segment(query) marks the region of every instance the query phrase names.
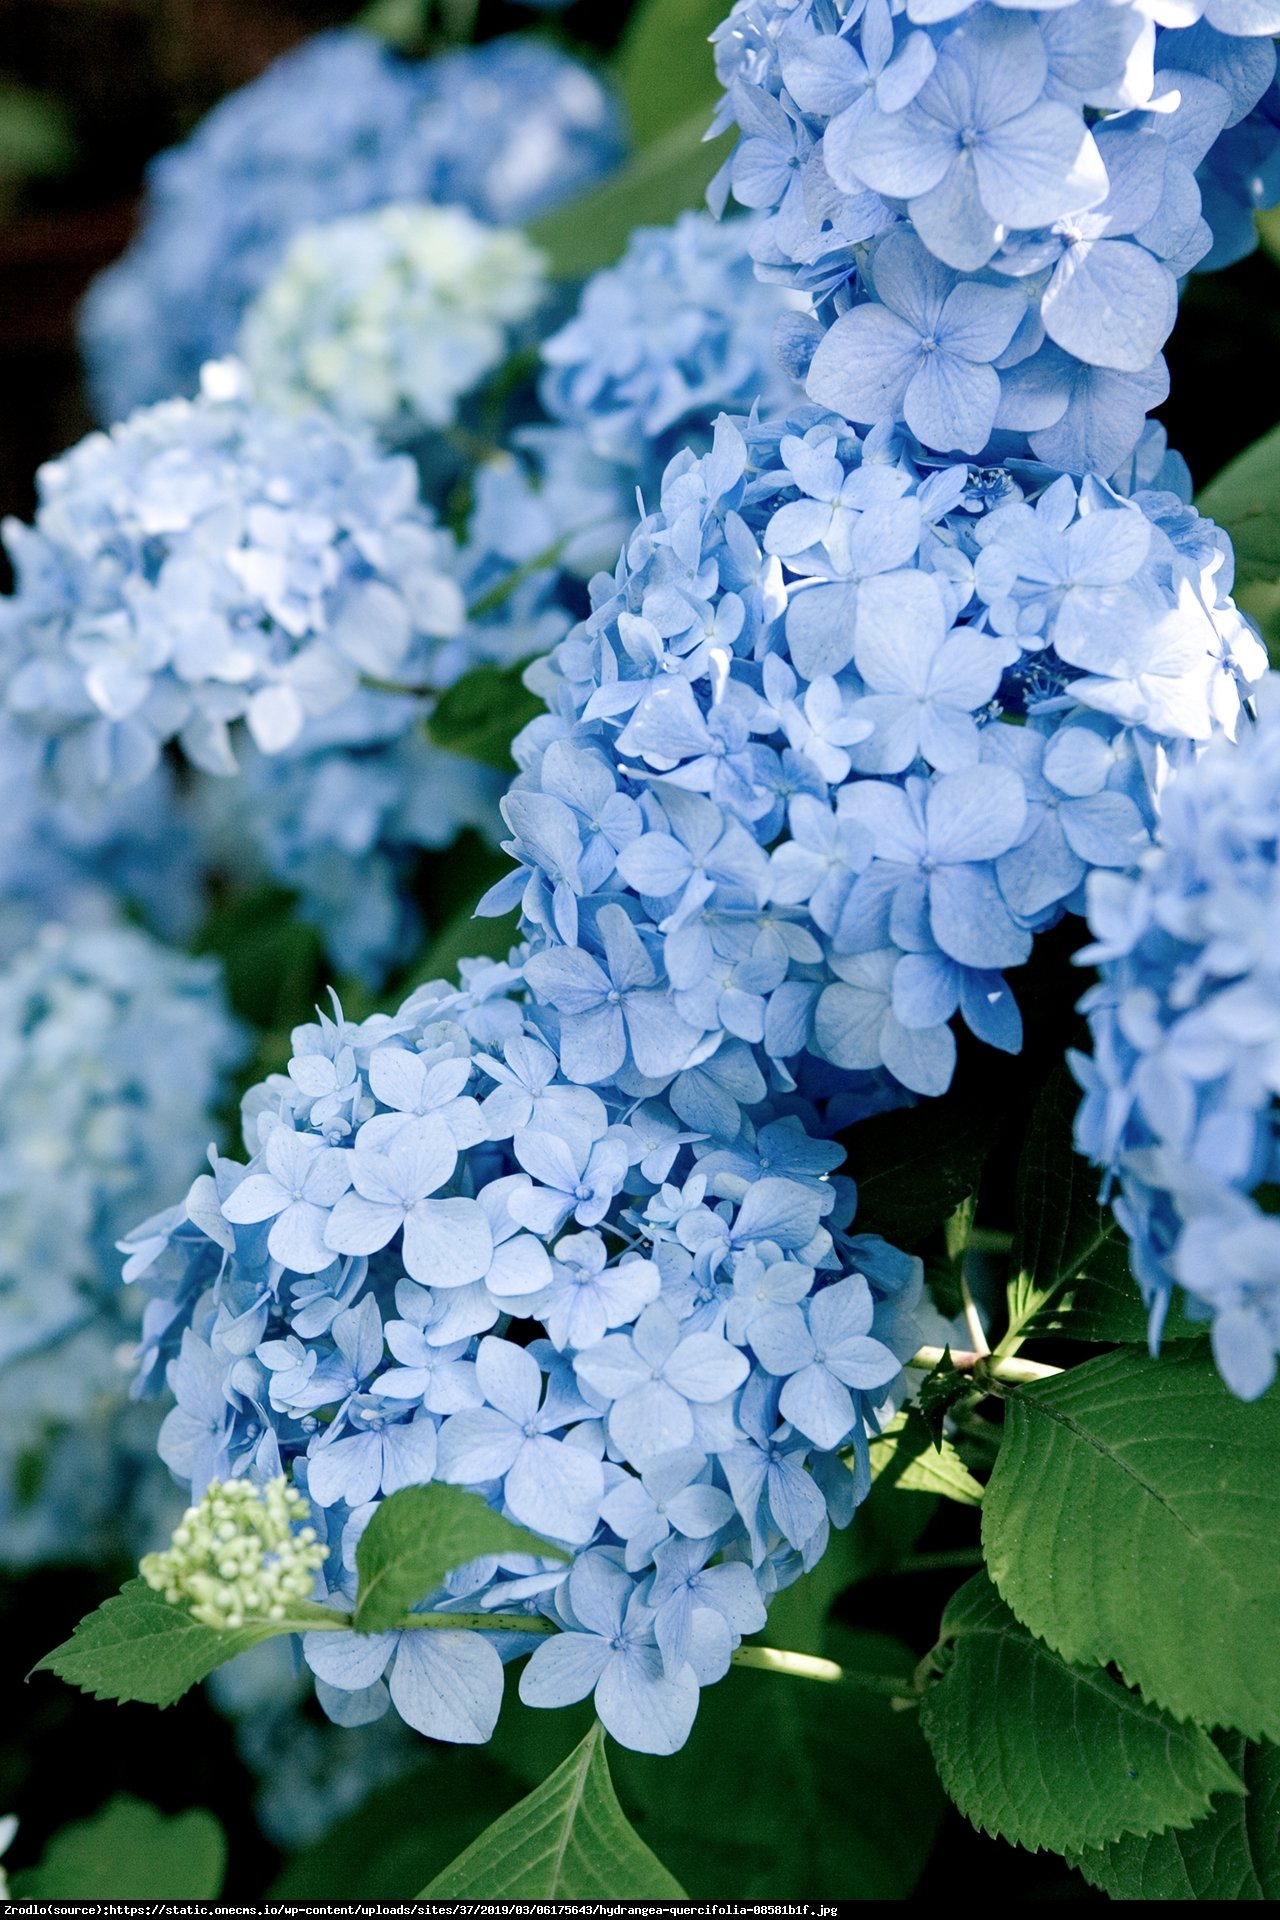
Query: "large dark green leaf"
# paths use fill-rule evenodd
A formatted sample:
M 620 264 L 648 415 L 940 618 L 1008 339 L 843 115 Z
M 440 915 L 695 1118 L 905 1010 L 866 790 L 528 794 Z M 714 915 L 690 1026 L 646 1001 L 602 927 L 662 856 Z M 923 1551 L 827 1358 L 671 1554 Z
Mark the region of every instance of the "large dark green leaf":
M 1182 1725 L 1096 1668 L 1070 1666 L 1020 1625 L 981 1573 L 959 1590 L 945 1611 L 935 1664 L 940 1673 L 924 1693 L 922 1725 L 945 1789 L 972 1824 L 1029 1848 L 1066 1852 L 1104 1846 L 1124 1833 L 1144 1834 L 1190 1825 L 1207 1810 L 1212 1793 L 1239 1789 L 1239 1783 L 1202 1728 Z
M 1248 1406 L 1228 1393 L 1205 1350 L 1185 1345 L 1156 1361 L 1131 1349 L 1104 1355 L 1066 1373 L 1019 1389 L 1006 1398 L 1004 1438 L 982 1510 L 984 1547 L 992 1577 L 1017 1617 L 1070 1661 L 1116 1665 L 1146 1696 L 1179 1716 L 1236 1728 L 1252 1736 L 1280 1737 L 1280 1483 L 1280 1390 Z
M 982 1168 L 998 1129 L 1000 1116 L 994 1107 L 984 1108 L 953 1091 L 951 1095 L 910 1108 L 881 1114 L 860 1122 L 846 1138 L 849 1154 L 847 1168 L 858 1184 L 857 1230 L 881 1233 L 897 1245 L 910 1249 L 950 1219 L 958 1207 L 976 1191 Z
M 422 1899 L 614 1900 L 684 1898 L 682 1887 L 628 1823 L 615 1794 L 605 1754 L 603 1730 L 597 1723 L 568 1758 L 535 1790 L 491 1825 L 422 1891 Z
M 130 1796 L 118 1795 L 93 1817 L 62 1828 L 49 1842 L 39 1865 L 14 1877 L 14 1895 L 21 1900 L 100 1902 L 106 1900 L 213 1901 L 221 1891 L 226 1858 L 226 1840 L 218 1820 L 201 1808 L 169 1817 Z
M 1234 1793 L 1215 1796 L 1208 1815 L 1188 1829 L 1143 1837 L 1126 1836 L 1107 1847 L 1075 1856 L 1073 1862 L 1090 1882 L 1116 1899 L 1152 1901 L 1191 1900 L 1280 1900 L 1280 1748 L 1269 1744 L 1252 1746 L 1237 1735 L 1223 1735 L 1218 1743 L 1227 1761 L 1245 1782 L 1247 1798 Z

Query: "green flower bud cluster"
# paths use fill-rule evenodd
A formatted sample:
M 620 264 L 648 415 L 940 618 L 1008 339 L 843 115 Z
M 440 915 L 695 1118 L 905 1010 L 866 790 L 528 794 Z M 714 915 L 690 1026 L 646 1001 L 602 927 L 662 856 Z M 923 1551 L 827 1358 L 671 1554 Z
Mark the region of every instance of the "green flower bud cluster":
M 187 1605 L 195 1619 L 213 1628 L 236 1629 L 253 1620 L 283 1620 L 292 1603 L 310 1597 L 314 1575 L 329 1553 L 308 1523 L 309 1509 L 301 1493 L 280 1476 L 260 1488 L 245 1480 L 211 1483 L 200 1502 L 187 1510 L 166 1551 L 145 1556 L 139 1569 L 144 1579 L 171 1604 Z

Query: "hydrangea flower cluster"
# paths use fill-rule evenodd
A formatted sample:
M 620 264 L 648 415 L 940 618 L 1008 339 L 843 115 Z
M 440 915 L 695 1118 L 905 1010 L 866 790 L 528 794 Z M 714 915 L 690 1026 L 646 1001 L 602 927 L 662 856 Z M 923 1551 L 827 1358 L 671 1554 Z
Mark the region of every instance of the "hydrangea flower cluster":
M 1150 9 L 1122 0 L 1072 0 L 1040 10 L 962 0 L 858 0 L 740 0 L 718 34 L 718 69 L 728 90 L 720 124 L 737 123 L 742 136 L 717 188 L 762 214 L 753 245 L 763 272 L 812 293 L 828 328 L 795 345 L 811 399 L 863 427 L 902 422 L 931 451 L 1000 457 L 1019 452 L 1070 473 L 1111 473 L 1133 450 L 1146 412 L 1168 393 L 1161 348 L 1174 322 L 1178 282 L 1214 245 L 1195 174 L 1222 133 L 1243 128 L 1273 82 L 1280 11 L 1272 0 L 1223 0 L 1173 9 L 1175 24 L 1157 28 Z M 1273 167 L 1275 125 L 1265 108 L 1243 140 L 1261 135 Z
M 862 439 L 842 420 L 811 407 L 770 425 L 720 423 L 711 455 L 672 461 L 660 505 L 628 542 L 615 575 L 593 581 L 593 615 L 527 676 L 552 709 L 516 742 L 522 771 L 502 806 L 521 866 L 486 898 L 492 912 L 519 904 L 539 950 L 525 969 L 536 994 L 560 1015 L 565 1076 L 589 1085 L 623 1068 L 662 1078 L 718 1047 L 765 1070 L 807 1053 L 922 1094 L 944 1091 L 954 1068 L 953 1014 L 990 1045 L 1017 1052 L 1021 1021 L 1003 973 L 1028 959 L 1035 934 L 1078 905 L 1088 870 L 1127 867 L 1150 837 L 1154 794 L 1168 762 L 1238 721 L 1242 691 L 1265 670 L 1265 652 L 1228 597 L 1232 563 L 1226 538 L 1168 490 L 1141 488 L 1129 498 L 1101 480 L 923 462 L 899 429 L 881 426 Z M 615 965 L 603 927 L 617 911 L 636 920 L 672 1021 L 660 1059 L 632 1060 L 604 1013 Z
M 689 211 L 669 227 L 637 229 L 620 261 L 588 279 L 576 313 L 542 345 L 540 397 L 550 423 L 519 430 L 513 440 L 523 459 L 509 454 L 479 471 L 471 538 L 479 548 L 523 566 L 552 554 L 567 571 L 585 580 L 599 567 L 611 565 L 634 520 L 636 492 L 656 498 L 666 463 L 686 445 L 705 452 L 719 412 L 745 412 L 757 404 L 776 412 L 798 400 L 800 390 L 776 358 L 775 331 L 804 319 L 808 299 L 757 279 L 748 247 L 750 223 Z
M 579 191 L 617 164 L 623 145 L 617 106 L 592 74 L 542 40 L 515 37 L 452 52 L 432 62 L 410 64 L 359 30 L 317 35 L 209 113 L 187 142 L 152 162 L 141 231 L 125 255 L 94 282 L 81 313 L 81 339 L 100 419 L 119 420 L 135 406 L 194 390 L 203 364 L 232 350 L 246 308 L 278 267 L 289 240 L 301 227 L 403 199 L 458 205 L 495 224 L 517 224 Z
M 1168 785 L 1156 840 L 1136 873 L 1094 875 L 1088 889 L 1089 920 L 1096 941 L 1079 956 L 1097 965 L 1102 977 L 1080 1003 L 1088 1015 L 1094 1054 L 1072 1058 L 1086 1095 L 1077 1120 L 1078 1147 L 1106 1170 L 1117 1189 L 1115 1212 L 1130 1239 L 1133 1270 L 1151 1311 L 1151 1341 L 1157 1346 L 1173 1289 L 1180 1286 L 1189 1317 L 1209 1320 L 1218 1367 L 1234 1392 L 1251 1400 L 1271 1385 L 1280 1348 L 1280 1226 L 1273 1197 L 1280 1189 L 1280 1128 L 1277 1123 L 1280 1049 L 1280 713 L 1272 681 L 1259 691 L 1257 723 L 1243 728 L 1236 744 L 1218 743 Z
M 107 1539 L 120 1543 L 123 1506 L 154 1501 L 154 1488 L 137 1487 L 155 1437 L 151 1422 L 131 1418 L 120 1427 L 135 1322 L 113 1274 L 113 1243 L 141 1208 L 157 1202 L 207 1141 L 225 1075 L 242 1053 L 241 1037 L 225 1008 L 214 964 L 171 953 L 140 932 L 111 927 L 73 931 L 52 927 L 0 972 L 0 1377 L 0 1558 L 11 1562 L 58 1554 L 80 1557 Z M 37 1469 L 45 1475 L 41 1487 L 27 1484 Z
M 303 1641 L 325 1711 L 345 1726 L 377 1718 L 391 1701 L 408 1725 L 437 1739 L 486 1740 L 500 1708 L 504 1660 L 533 1650 L 520 1690 L 531 1705 L 559 1705 L 592 1692 L 608 1730 L 639 1750 L 673 1752 L 688 1735 L 701 1685 L 720 1677 L 740 1636 L 763 1625 L 767 1596 L 813 1564 L 869 1486 L 867 1438 L 920 1339 L 910 1311 L 921 1289 L 920 1264 L 872 1237 L 850 1237 L 854 1193 L 812 1109 L 795 1097 L 771 1101 L 748 1055 L 690 1053 L 688 1030 L 657 981 L 657 943 L 615 905 L 599 915 L 613 977 L 582 982 L 619 1069 L 589 1088 L 557 1057 L 568 1031 L 539 999 L 520 999 L 517 967 L 464 961 L 462 988 L 423 987 L 395 1014 L 352 1024 L 339 1013 L 296 1031 L 288 1075 L 274 1076 L 245 1099 L 248 1166 L 217 1158 L 184 1203 L 131 1235 L 126 1275 L 151 1293 L 144 1324 L 144 1382 L 166 1380 L 176 1402 L 161 1431 L 161 1456 L 198 1493 L 213 1479 L 273 1480 L 283 1469 L 308 1493 L 326 1544 L 328 1592 L 350 1605 L 356 1543 L 382 1495 L 432 1478 L 475 1489 L 518 1521 L 573 1551 L 572 1563 L 523 1557 L 475 1561 L 422 1603 L 431 1611 L 530 1615 L 530 1631 L 319 1632 Z
M 402 444 L 455 419 L 459 401 L 501 364 L 546 292 L 546 258 L 516 230 L 489 226 L 460 208 L 418 203 L 397 203 L 303 229 L 291 241 L 283 262 L 247 311 L 238 343 L 260 405 L 293 416 L 319 404 L 349 425 L 366 425 L 385 443 Z
M 236 770 L 230 728 L 240 720 L 263 752 L 281 751 L 298 741 L 308 719 L 332 714 L 366 681 L 429 685 L 434 654 L 463 627 L 465 610 L 451 542 L 417 503 L 412 463 L 378 454 L 371 443 L 317 414 L 287 422 L 253 404 L 235 363 L 211 363 L 198 400 L 161 403 L 105 434 L 93 434 L 39 472 L 39 507 L 33 529 L 9 520 L 4 531 L 19 583 L 0 620 L 0 673 L 7 707 L 53 741 L 64 785 L 76 789 L 136 785 L 154 771 L 163 745 L 176 740 L 193 766 L 220 776 Z
M 242 368 L 211 363 L 199 398 L 160 403 L 42 468 L 35 527 L 5 523 L 18 589 L 0 608 L 0 691 L 17 753 L 43 783 L 42 805 L 89 818 L 83 834 L 91 849 L 103 841 L 92 815 L 148 813 L 153 824 L 134 849 L 136 868 L 160 825 L 171 780 L 160 754 L 173 743 L 200 773 L 244 779 L 209 783 L 195 811 L 201 851 L 238 871 L 255 859 L 274 879 L 302 890 L 304 911 L 332 927 L 335 958 L 374 975 L 404 951 L 411 909 L 403 899 L 406 875 L 420 849 L 450 845 L 465 825 L 494 831 L 499 775 L 432 747 L 422 734 L 432 696 L 478 659 L 525 657 L 565 631 L 567 616 L 545 624 L 536 581 L 492 617 L 466 623 L 466 598 L 476 569 L 419 503 L 414 465 L 318 413 L 289 421 L 251 402 Z

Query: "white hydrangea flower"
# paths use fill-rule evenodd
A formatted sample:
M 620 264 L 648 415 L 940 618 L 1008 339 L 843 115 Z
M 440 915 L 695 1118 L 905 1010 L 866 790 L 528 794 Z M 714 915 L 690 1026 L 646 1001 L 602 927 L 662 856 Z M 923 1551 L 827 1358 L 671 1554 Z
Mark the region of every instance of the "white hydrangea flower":
M 301 230 L 294 239 L 281 266 L 246 314 L 239 344 L 262 404 L 293 415 L 319 403 L 348 424 L 367 424 L 390 442 L 403 442 L 429 427 L 445 426 L 455 418 L 459 402 L 509 355 L 514 330 L 532 314 L 546 291 L 546 257 L 518 231 L 484 224 L 460 207 L 399 203 Z

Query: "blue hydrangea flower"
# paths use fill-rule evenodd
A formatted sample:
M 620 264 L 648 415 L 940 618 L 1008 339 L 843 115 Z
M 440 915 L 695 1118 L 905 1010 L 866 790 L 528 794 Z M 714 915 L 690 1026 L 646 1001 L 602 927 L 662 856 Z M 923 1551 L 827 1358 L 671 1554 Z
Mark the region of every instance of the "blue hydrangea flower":
M 110 861 L 135 899 L 173 896 L 166 931 L 209 868 L 295 887 L 339 959 L 375 981 L 407 953 L 420 930 L 411 899 L 414 864 L 424 850 L 450 846 L 466 827 L 494 837 L 500 775 L 435 747 L 424 733 L 433 698 L 479 661 L 523 658 L 563 635 L 570 619 L 549 602 L 554 575 L 520 581 L 499 607 L 467 619 L 467 604 L 484 599 L 486 555 L 460 553 L 418 500 L 414 465 L 316 413 L 290 422 L 254 403 L 234 362 L 210 366 L 200 398 L 152 407 L 108 435 L 93 435 L 41 471 L 36 524 L 4 529 L 19 584 L 0 606 L 0 682 L 7 756 L 22 760 L 61 845 L 78 838 L 101 871 Z M 172 742 L 204 779 L 173 814 L 187 826 L 160 859 L 150 855 L 174 785 L 161 755 Z M 29 892 L 40 876 L 17 872 L 14 891 Z M 126 860 L 133 823 L 142 817 L 137 846 Z
M 1237 726 L 1244 694 L 1266 668 L 1262 645 L 1229 601 L 1230 559 L 1225 539 L 1167 490 L 1173 467 L 1132 493 L 1014 463 L 996 470 L 924 461 L 904 435 L 878 427 L 861 439 L 844 419 L 805 408 L 779 423 L 719 424 L 712 454 L 671 464 L 660 505 L 631 538 L 613 579 L 596 578 L 593 614 L 528 675 L 552 710 L 516 743 L 522 771 L 503 805 L 519 870 L 490 893 L 490 909 L 521 904 L 535 949 L 525 965 L 530 987 L 558 1015 L 565 1074 L 579 1083 L 670 1084 L 675 1113 L 700 1126 L 708 1088 L 746 1051 L 748 1073 L 794 1072 L 807 1053 L 860 1076 L 885 1069 L 910 1092 L 939 1093 L 951 1079 L 955 1013 L 986 1043 L 1016 1051 L 1022 1030 L 1003 971 L 1027 960 L 1036 933 L 1079 906 L 1088 871 L 1125 868 L 1151 834 L 1162 761 Z M 595 818 L 616 821 L 587 870 L 560 786 L 567 766 L 590 765 Z
M 1277 896 L 1277 822 L 1280 817 L 1280 715 L 1270 681 L 1258 693 L 1259 720 L 1178 772 L 1163 795 L 1157 837 L 1134 873 L 1093 874 L 1086 889 L 1093 942 L 1079 957 L 1098 966 L 1101 978 L 1080 1003 L 1089 1018 L 1093 1055 L 1071 1057 L 1086 1095 L 1075 1127 L 1078 1147 L 1106 1171 L 1117 1217 L 1130 1237 L 1133 1270 L 1148 1307 L 1155 1349 L 1175 1287 L 1190 1317 L 1208 1321 L 1217 1364 L 1232 1391 L 1251 1400 L 1271 1385 L 1280 1348 L 1280 1227 L 1262 1190 L 1273 1187 L 1279 1165 L 1274 1072 L 1278 995 L 1273 931 Z
M 712 194 L 716 206 L 730 193 L 758 215 L 751 246 L 763 276 L 811 295 L 827 334 L 796 341 L 797 365 L 812 398 L 864 426 L 901 421 L 931 453 L 1024 454 L 1074 473 L 1115 471 L 1140 440 L 1145 414 L 1167 391 L 1160 350 L 1174 321 L 1177 279 L 1200 263 L 1219 265 L 1248 249 L 1252 210 L 1280 191 L 1269 5 L 1180 11 L 1177 28 L 1158 28 L 1141 6 L 1077 0 L 1039 11 L 971 0 L 914 0 L 901 11 L 875 0 L 856 11 L 777 0 L 739 0 L 717 36 L 717 67 L 727 92 L 716 126 L 737 125 L 741 138 Z
M 518 963 L 463 962 L 463 985 L 423 987 L 395 1013 L 352 1024 L 339 1011 L 295 1032 L 291 1066 L 245 1097 L 247 1167 L 216 1157 L 180 1206 L 143 1224 L 127 1243 L 127 1276 L 145 1292 L 143 1380 L 166 1376 L 172 1403 L 159 1440 L 163 1459 L 198 1490 L 210 1476 L 272 1477 L 284 1468 L 308 1492 L 332 1550 L 317 1593 L 349 1605 L 356 1542 L 380 1499 L 410 1481 L 463 1485 L 572 1553 L 571 1571 L 559 1560 L 476 1561 L 422 1603 L 430 1610 L 529 1614 L 535 1630 L 318 1633 L 303 1643 L 324 1711 L 344 1726 L 365 1724 L 392 1706 L 409 1725 L 438 1739 L 484 1741 L 497 1718 L 507 1660 L 531 1652 L 521 1696 L 544 1706 L 594 1693 L 613 1733 L 643 1750 L 673 1751 L 689 1733 L 700 1687 L 722 1676 L 738 1638 L 762 1624 L 766 1597 L 812 1562 L 867 1488 L 865 1441 L 901 1391 L 901 1367 L 919 1342 L 910 1309 L 921 1291 L 920 1264 L 848 1233 L 853 1197 L 815 1109 L 791 1099 L 779 1110 L 760 1089 L 745 1120 L 729 1102 L 727 1132 L 685 1130 L 658 1090 L 622 1089 L 610 1071 L 588 1089 L 564 1073 L 553 1012 L 530 995 Z M 798 1314 L 818 1343 L 779 1378 L 780 1325 L 765 1360 L 755 1337 L 780 1314 Z M 594 1224 L 564 1232 L 574 1202 Z
M 0 1201 L 0 1560 L 11 1565 L 52 1557 L 78 1559 L 146 1542 L 166 1510 L 163 1488 L 145 1470 L 155 1439 L 146 1411 L 126 1408 L 128 1345 L 138 1335 L 133 1303 L 114 1279 L 113 1241 L 140 1210 L 163 1201 L 178 1172 L 206 1142 L 225 1076 L 242 1052 L 242 1038 L 228 1015 L 214 965 L 174 954 L 138 931 L 107 927 L 72 930 L 51 926 L 0 969 L 0 1076 L 3 1098 Z
M 623 150 L 618 110 L 597 78 L 544 41 L 511 37 L 416 64 L 403 61 L 370 35 L 350 30 L 321 34 L 285 56 L 213 110 L 185 143 L 152 162 L 140 233 L 122 259 L 95 280 L 81 313 L 81 339 L 100 419 L 117 421 L 138 405 L 194 391 L 202 364 L 232 349 L 245 310 L 280 264 L 288 242 L 301 228 L 400 200 L 428 200 L 503 225 L 517 224 L 583 189 L 617 164 Z

